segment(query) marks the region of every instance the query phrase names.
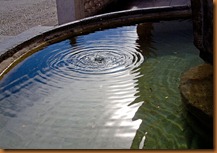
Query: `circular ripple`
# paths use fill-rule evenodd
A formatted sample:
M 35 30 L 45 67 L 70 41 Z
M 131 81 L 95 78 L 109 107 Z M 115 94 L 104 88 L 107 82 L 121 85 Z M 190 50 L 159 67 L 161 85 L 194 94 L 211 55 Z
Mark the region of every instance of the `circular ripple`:
M 66 73 L 69 75 L 73 72 L 92 75 L 103 74 L 113 73 L 123 71 L 127 69 L 132 69 L 138 67 L 144 60 L 144 59 L 141 53 L 137 52 L 135 49 L 131 48 L 120 50 L 120 48 L 111 48 L 103 46 L 99 46 L 101 47 L 91 48 L 81 48 L 71 51 L 73 50 L 66 50 L 63 52 L 59 52 L 53 56 L 52 55 L 48 61 L 48 66 L 59 73 Z

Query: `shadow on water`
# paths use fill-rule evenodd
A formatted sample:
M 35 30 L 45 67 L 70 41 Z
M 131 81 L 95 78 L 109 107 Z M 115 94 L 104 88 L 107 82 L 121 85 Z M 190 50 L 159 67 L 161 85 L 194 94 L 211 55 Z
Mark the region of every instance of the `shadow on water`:
M 190 128 L 194 133 L 190 135 L 189 139 L 191 148 L 208 149 L 214 148 L 213 139 L 213 131 L 212 127 L 206 127 L 196 118 L 191 114 L 188 112 L 187 111 L 184 115 L 185 119 L 186 119 L 186 123 L 189 129 Z
M 138 51 L 142 53 L 144 57 L 148 58 L 153 56 L 157 56 L 156 51 L 156 49 L 153 44 L 154 42 L 152 38 L 152 33 L 154 29 L 153 23 L 149 22 L 145 22 L 147 23 L 141 23 L 137 25 L 137 31 L 138 39 L 136 41 L 137 45 L 138 45 L 136 49 Z
M 181 100 L 178 87 L 181 73 L 191 67 L 200 63 L 200 60 L 193 62 L 190 56 L 183 58 L 182 53 L 178 51 L 176 47 L 181 47 L 182 42 L 176 46 L 174 42 L 169 39 L 167 40 L 167 35 L 163 41 L 167 45 L 167 49 L 172 51 L 163 55 L 162 52 L 164 45 L 158 45 L 159 43 L 152 40 L 157 40 L 153 35 L 152 31 L 154 28 L 152 23 L 142 23 L 137 26 L 138 39 L 135 41 L 138 45 L 138 50 L 140 50 L 147 60 L 142 65 L 140 68 L 140 72 L 142 77 L 138 78 L 138 87 L 139 91 L 135 100 L 132 104 L 143 102 L 133 118 L 133 120 L 141 119 L 142 123 L 137 131 L 132 143 L 131 149 L 204 149 L 209 149 L 213 148 L 213 135 L 212 130 L 202 127 L 186 110 L 184 105 Z M 176 39 L 183 40 L 183 35 L 178 32 L 172 34 L 174 39 L 177 33 Z M 167 29 L 167 34 L 171 34 L 170 30 Z M 189 41 L 191 37 L 185 36 Z

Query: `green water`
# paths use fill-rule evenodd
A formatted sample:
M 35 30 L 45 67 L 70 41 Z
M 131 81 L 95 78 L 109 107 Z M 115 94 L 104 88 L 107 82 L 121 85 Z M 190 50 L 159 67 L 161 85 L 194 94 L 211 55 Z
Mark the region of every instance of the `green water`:
M 147 61 L 141 69 L 141 71 L 144 75 L 139 80 L 138 87 L 140 91 L 137 95 L 141 95 L 132 103 L 136 103 L 141 101 L 145 102 L 138 110 L 133 118 L 134 119 L 142 119 L 142 122 L 133 141 L 132 148 L 138 148 L 142 137 L 146 137 L 144 148 L 151 149 L 159 149 L 157 148 L 166 149 L 173 149 L 177 148 L 182 149 L 198 147 L 199 146 L 191 146 L 194 140 L 190 138 L 192 134 L 187 124 L 183 115 L 185 111 L 183 104 L 180 97 L 179 92 L 178 85 L 179 87 L 180 70 L 185 71 L 188 66 L 181 63 L 191 63 L 191 61 L 196 59 L 191 55 L 186 54 L 187 58 L 178 57 L 172 56 L 167 56 L 156 59 L 151 59 Z M 196 62 L 193 64 L 197 64 Z
M 189 120 L 188 116 L 180 97 L 179 86 L 181 73 L 204 62 L 199 57 L 199 51 L 193 46 L 193 39 L 192 24 L 190 20 L 184 21 L 168 21 L 152 23 L 142 23 L 138 25 L 134 25 L 99 31 L 69 39 L 49 46 L 27 58 L 7 74 L 0 82 L 0 148 L 13 149 L 189 149 L 212 148 L 212 138 L 205 133 L 193 120 Z

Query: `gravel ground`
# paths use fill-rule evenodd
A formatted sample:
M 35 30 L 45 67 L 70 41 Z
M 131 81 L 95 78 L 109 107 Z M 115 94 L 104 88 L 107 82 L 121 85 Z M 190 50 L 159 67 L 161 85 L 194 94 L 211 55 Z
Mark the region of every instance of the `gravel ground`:
M 33 27 L 40 25 L 49 26 L 57 25 L 58 24 L 57 15 L 56 4 L 56 0 L 0 0 L 0 37 L 3 37 L 14 36 Z

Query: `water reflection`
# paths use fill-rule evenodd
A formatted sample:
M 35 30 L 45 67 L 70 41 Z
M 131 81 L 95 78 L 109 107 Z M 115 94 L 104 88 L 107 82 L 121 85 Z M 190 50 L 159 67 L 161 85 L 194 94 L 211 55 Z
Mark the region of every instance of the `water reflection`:
M 178 86 L 181 73 L 189 68 L 202 62 L 198 56 L 198 52 L 194 47 L 192 41 L 192 35 L 191 23 L 187 22 L 174 21 L 172 22 L 150 23 L 142 23 L 136 26 L 129 26 L 101 31 L 69 39 L 49 46 L 27 58 L 7 74 L 0 82 L 0 147 L 7 149 L 98 149 L 176 149 L 199 148 L 199 139 L 195 139 L 196 134 L 186 124 L 185 114 L 179 93 Z
M 138 39 L 137 38 L 136 42 L 138 45 L 138 46 L 137 50 L 141 52 L 142 53 L 144 57 L 148 58 L 153 56 L 157 56 L 156 52 L 156 48 L 154 47 L 153 43 L 156 43 L 153 40 L 153 35 L 152 33 L 154 29 L 153 23 L 149 22 L 145 22 L 147 23 L 140 23 L 137 25 L 137 29 Z
M 142 54 L 136 51 L 134 43 L 137 37 L 135 29 L 135 26 L 126 27 L 98 32 L 63 41 L 47 47 L 27 58 L 4 77 L 0 84 L 1 95 L 0 106 L 0 122 L 6 122 L 0 129 L 0 147 L 10 149 L 20 148 L 41 149 L 48 148 L 97 149 L 104 149 L 108 148 L 113 149 L 125 149 L 129 148 L 141 121 L 132 121 L 133 116 L 141 104 L 129 105 L 136 98 L 138 78 L 140 77 L 139 66 L 144 60 Z M 94 60 L 99 56 L 104 58 L 103 62 Z

